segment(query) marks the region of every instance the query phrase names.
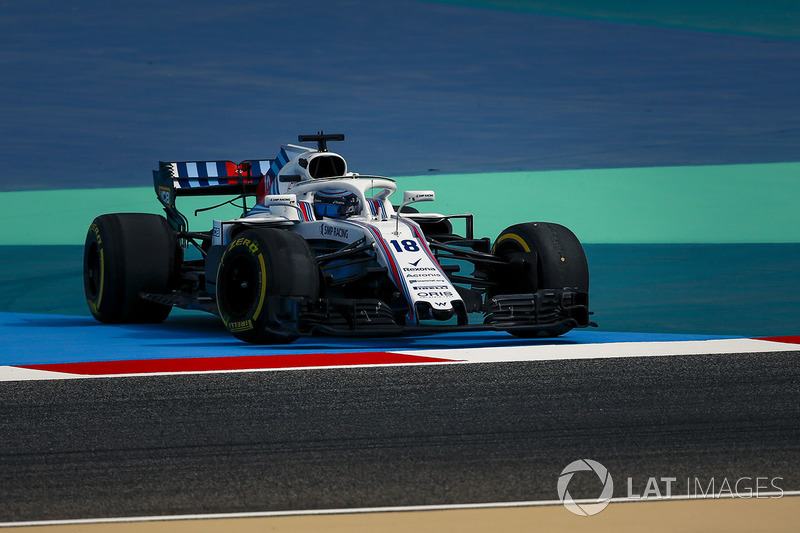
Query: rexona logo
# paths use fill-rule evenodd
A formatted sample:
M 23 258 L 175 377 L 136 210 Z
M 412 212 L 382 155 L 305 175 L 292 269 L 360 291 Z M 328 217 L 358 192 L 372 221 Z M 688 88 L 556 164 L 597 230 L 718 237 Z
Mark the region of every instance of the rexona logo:
M 613 495 L 613 480 L 606 467 L 596 461 L 589 459 L 581 459 L 571 463 L 564 468 L 559 477 L 557 487 L 559 498 L 563 505 L 571 512 L 580 516 L 591 516 L 600 513 L 608 504 Z M 581 500 L 580 504 L 575 501 L 568 490 L 570 483 L 575 475 L 581 472 L 587 472 L 598 477 L 602 486 L 602 491 L 596 500 Z

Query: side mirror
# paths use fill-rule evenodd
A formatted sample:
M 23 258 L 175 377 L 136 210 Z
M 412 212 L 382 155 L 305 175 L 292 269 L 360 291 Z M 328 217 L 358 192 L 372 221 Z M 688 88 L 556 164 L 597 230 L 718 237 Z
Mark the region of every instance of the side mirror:
M 405 191 L 403 197 L 403 206 L 407 205 L 411 203 L 426 201 L 435 201 L 435 192 L 431 190 L 425 190 L 423 191 Z

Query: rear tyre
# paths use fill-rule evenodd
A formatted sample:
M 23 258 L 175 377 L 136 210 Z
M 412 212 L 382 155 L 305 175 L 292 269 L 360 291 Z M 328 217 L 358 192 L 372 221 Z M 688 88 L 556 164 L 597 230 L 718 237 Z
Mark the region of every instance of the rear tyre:
M 514 225 L 502 231 L 493 245 L 492 253 L 504 259 L 510 265 L 509 270 L 504 272 L 494 280 L 499 284 L 489 294 L 516 294 L 531 293 L 543 289 L 555 289 L 572 288 L 588 293 L 589 289 L 589 276 L 588 265 L 583 247 L 575 235 L 566 227 L 554 223 L 533 222 Z M 521 337 L 549 337 L 561 335 L 569 331 L 572 327 L 562 326 L 547 330 L 537 329 L 508 331 L 513 335 Z
M 85 294 L 88 306 L 94 318 L 103 323 L 158 323 L 166 319 L 171 310 L 171 306 L 146 300 L 141 297 L 142 293 L 164 294 L 171 289 L 179 261 L 179 250 L 174 232 L 164 217 L 152 214 L 124 213 L 101 215 L 95 219 L 89 229 L 85 243 L 83 273 Z
M 314 254 L 303 238 L 286 230 L 271 228 L 245 230 L 228 246 L 221 260 L 216 279 L 217 304 L 220 315 L 230 333 L 240 340 L 255 344 L 280 344 L 292 342 L 299 337 L 295 328 L 287 326 L 296 316 L 289 302 L 278 297 L 298 297 L 310 302 L 320 297 L 320 275 Z

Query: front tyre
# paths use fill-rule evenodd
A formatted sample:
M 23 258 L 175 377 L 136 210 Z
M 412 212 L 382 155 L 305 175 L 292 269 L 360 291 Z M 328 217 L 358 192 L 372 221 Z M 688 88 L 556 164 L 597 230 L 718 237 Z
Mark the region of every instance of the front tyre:
M 589 292 L 589 274 L 588 265 L 583 247 L 574 233 L 564 226 L 553 223 L 531 222 L 514 225 L 502 231 L 493 245 L 492 253 L 510 262 L 524 260 L 530 263 L 529 268 L 524 269 L 523 274 L 507 280 L 503 293 L 527 292 L 539 289 L 559 289 L 569 287 L 584 292 Z
M 142 293 L 162 294 L 169 291 L 174 281 L 179 259 L 178 247 L 174 232 L 165 219 L 159 215 L 135 213 L 101 215 L 94 220 L 87 234 L 84 250 L 83 275 L 86 300 L 93 317 L 103 323 L 158 323 L 166 319 L 171 310 L 171 306 L 146 300 L 141 297 Z
M 558 223 L 531 222 L 514 225 L 502 231 L 493 245 L 492 253 L 503 259 L 509 267 L 494 277 L 496 285 L 488 295 L 500 295 L 533 293 L 545 289 L 572 289 L 588 294 L 589 288 L 589 273 L 587 260 L 582 245 L 572 231 Z M 568 320 L 550 328 L 538 328 L 509 330 L 511 334 L 521 337 L 552 337 L 561 335 L 573 329 Z
M 233 336 L 243 341 L 255 344 L 281 344 L 294 341 L 298 336 L 296 329 L 288 325 L 297 317 L 288 297 L 305 302 L 316 300 L 320 292 L 320 277 L 314 254 L 303 238 L 286 230 L 272 228 L 248 229 L 239 235 L 228 246 L 220 262 L 216 282 L 216 293 L 218 310 L 225 325 Z

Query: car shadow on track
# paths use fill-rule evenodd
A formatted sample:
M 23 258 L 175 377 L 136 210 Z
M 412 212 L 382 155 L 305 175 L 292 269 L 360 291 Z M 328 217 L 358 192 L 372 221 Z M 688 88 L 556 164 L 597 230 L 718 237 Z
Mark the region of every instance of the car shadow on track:
M 370 351 L 389 351 L 435 349 L 505 347 L 580 344 L 588 341 L 574 332 L 558 338 L 532 339 L 517 338 L 503 332 L 469 332 L 397 337 L 360 337 L 306 336 L 286 345 L 252 345 L 232 339 L 217 316 L 181 312 L 159 324 L 102 324 L 89 317 L 14 314 L 6 322 L 6 326 L 48 330 L 70 330 L 77 335 L 86 337 L 87 342 L 100 343 L 122 339 L 136 339 L 140 347 L 154 349 L 187 348 L 224 349 L 228 355 L 260 353 Z

